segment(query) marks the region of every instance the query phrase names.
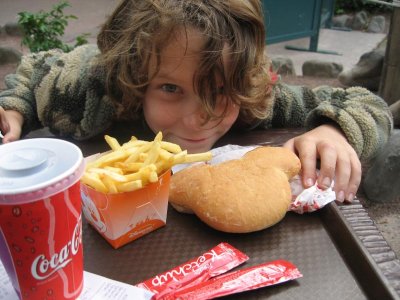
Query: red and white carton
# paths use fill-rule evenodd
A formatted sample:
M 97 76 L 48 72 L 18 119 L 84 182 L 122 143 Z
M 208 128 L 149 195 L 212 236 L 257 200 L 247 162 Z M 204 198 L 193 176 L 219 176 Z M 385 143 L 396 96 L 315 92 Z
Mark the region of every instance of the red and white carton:
M 115 249 L 119 248 L 153 231 L 166 225 L 168 205 L 169 189 L 171 174 L 171 170 L 169 169 L 160 174 L 157 182 L 148 183 L 143 187 L 139 189 L 127 192 L 113 193 L 103 193 L 81 182 L 82 211 L 88 223 Z M 86 163 L 91 163 L 107 152 L 94 154 L 85 158 Z
M 19 141 L 0 145 L 0 257 L 11 280 L 12 284 L 20 299 L 55 299 L 59 300 L 70 299 L 76 299 L 81 293 L 83 286 L 83 259 L 80 184 L 79 180 L 84 170 L 84 161 L 80 149 L 71 143 L 59 139 L 40 138 Z
M 130 192 L 114 193 L 102 193 L 82 183 L 81 186 L 83 204 L 82 208 L 85 218 L 115 250 L 153 231 L 166 225 L 168 205 L 169 187 L 171 173 L 168 169 L 160 176 L 158 181 L 153 183 L 149 183 L 142 188 Z

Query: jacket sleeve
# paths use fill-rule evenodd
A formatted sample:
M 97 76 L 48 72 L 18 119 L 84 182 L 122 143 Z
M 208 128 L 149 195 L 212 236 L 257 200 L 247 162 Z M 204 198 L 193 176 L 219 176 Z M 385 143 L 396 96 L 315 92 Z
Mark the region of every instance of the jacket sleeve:
M 93 45 L 86 45 L 77 48 L 67 54 L 59 50 L 54 50 L 26 55 L 22 59 L 15 74 L 7 75 L 5 81 L 7 89 L 0 93 L 0 106 L 7 110 L 15 110 L 21 113 L 24 117 L 23 134 L 41 127 L 48 127 L 52 133 L 60 136 L 71 137 L 75 139 L 85 139 L 97 134 L 110 125 L 114 115 L 114 107 L 109 97 L 105 94 L 104 77 L 99 68 L 95 68 L 93 64 L 94 59 L 98 52 L 97 48 Z
M 274 90 L 275 100 L 269 126 L 278 127 L 301 127 L 314 128 L 322 124 L 332 122 L 336 123 L 342 130 L 362 161 L 368 160 L 375 156 L 379 150 L 388 140 L 393 128 L 393 119 L 387 104 L 383 99 L 364 88 L 360 87 L 353 87 L 345 89 L 323 86 L 312 89 L 299 86 L 291 86 L 280 83 L 275 86 Z

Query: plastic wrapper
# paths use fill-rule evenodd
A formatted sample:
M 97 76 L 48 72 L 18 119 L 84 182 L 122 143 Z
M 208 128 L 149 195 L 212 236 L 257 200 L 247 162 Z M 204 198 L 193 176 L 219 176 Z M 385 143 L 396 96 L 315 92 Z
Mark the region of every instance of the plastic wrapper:
M 222 243 L 199 256 L 185 263 L 136 285 L 136 286 L 150 291 L 154 293 L 152 300 L 193 299 L 211 299 L 245 291 L 252 290 L 285 282 L 302 277 L 302 275 L 295 265 L 285 260 L 277 260 L 235 271 L 227 272 L 248 260 L 248 256 L 227 243 Z
M 292 192 L 292 196 L 293 200 L 289 208 L 289 210 L 300 214 L 308 212 L 312 212 L 317 210 L 323 207 L 327 204 L 335 200 L 336 198 L 335 192 L 333 190 L 333 181 L 331 187 L 325 189 L 321 189 L 316 182 L 312 187 L 304 189 L 302 185 L 301 178 L 299 175 L 297 175 L 291 179 L 290 184 Z
M 136 285 L 137 286 L 148 290 L 156 294 L 152 299 L 157 299 L 168 293 L 178 290 L 184 287 L 189 287 L 205 281 L 211 278 L 224 273 L 243 263 L 249 259 L 247 255 L 227 243 L 220 243 L 220 244 L 199 256 L 185 263 L 165 272 Z
M 167 295 L 159 299 L 167 300 L 178 299 L 194 299 L 199 300 L 208 299 L 212 299 L 241 292 L 252 290 L 281 283 L 302 277 L 302 275 L 299 271 L 296 266 L 289 262 L 284 260 L 278 260 L 266 263 L 240 270 L 227 273 L 198 284 Z

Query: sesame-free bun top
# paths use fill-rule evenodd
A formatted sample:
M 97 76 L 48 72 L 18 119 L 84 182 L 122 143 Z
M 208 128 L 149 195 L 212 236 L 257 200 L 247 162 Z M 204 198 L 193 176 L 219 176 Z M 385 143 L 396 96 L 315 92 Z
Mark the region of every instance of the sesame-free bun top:
M 259 147 L 245 154 L 242 158 L 226 161 L 216 165 L 202 164 L 187 168 L 174 174 L 171 179 L 170 193 L 169 200 L 173 207 L 181 212 L 194 213 L 204 222 L 213 228 L 221 231 L 235 233 L 243 233 L 261 230 L 276 224 L 285 216 L 292 199 L 289 179 L 299 173 L 301 165 L 297 156 L 288 149 L 281 147 Z

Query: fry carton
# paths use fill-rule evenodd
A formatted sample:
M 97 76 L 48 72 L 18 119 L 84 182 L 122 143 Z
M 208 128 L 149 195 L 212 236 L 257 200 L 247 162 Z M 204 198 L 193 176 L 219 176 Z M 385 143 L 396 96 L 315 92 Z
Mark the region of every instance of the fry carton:
M 81 180 L 81 191 L 83 202 L 82 209 L 87 220 L 115 249 L 144 235 L 166 224 L 170 179 L 172 166 L 182 163 L 192 163 L 211 159 L 211 153 L 188 154 L 177 145 L 166 141 L 162 141 L 162 133 L 158 132 L 153 141 L 142 141 L 133 136 L 131 140 L 121 145 L 115 138 L 106 135 L 105 139 L 111 150 L 106 152 L 93 155 L 86 158 L 86 168 Z
M 132 241 L 165 225 L 166 221 L 168 204 L 169 186 L 171 172 L 166 170 L 159 178 L 157 182 L 148 184 L 142 188 L 130 192 L 116 193 L 102 193 L 84 184 L 81 185 L 81 191 L 83 203 L 82 210 L 88 222 L 116 249 Z

